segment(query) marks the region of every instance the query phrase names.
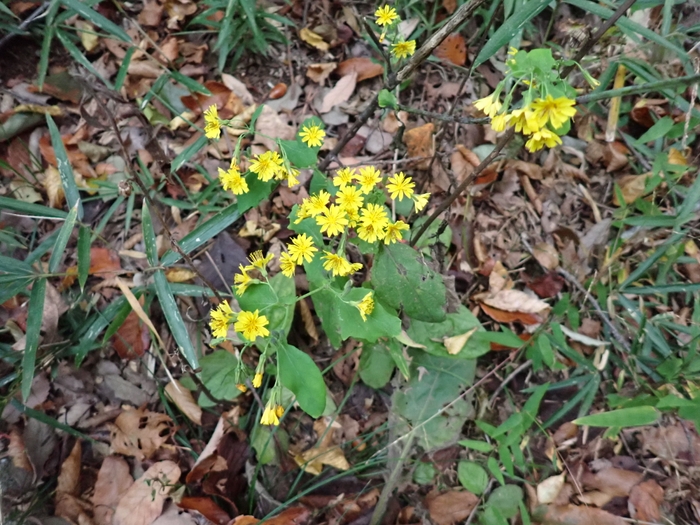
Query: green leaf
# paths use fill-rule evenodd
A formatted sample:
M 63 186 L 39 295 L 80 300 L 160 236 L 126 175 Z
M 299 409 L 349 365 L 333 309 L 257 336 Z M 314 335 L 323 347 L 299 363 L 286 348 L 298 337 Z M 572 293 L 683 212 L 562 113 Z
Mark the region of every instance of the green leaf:
M 66 247 L 74 228 L 77 219 L 78 209 L 78 202 L 70 211 L 66 220 L 61 228 L 53 249 L 49 262 L 48 269 L 49 273 L 55 273 L 65 253 Z
M 458 311 L 447 315 L 444 321 L 440 323 L 424 322 L 419 320 L 411 319 L 410 326 L 407 331 L 408 335 L 414 341 L 425 346 L 425 351 L 436 356 L 450 357 L 442 341 L 446 338 L 466 333 L 477 327 L 477 330 L 467 341 L 463 349 L 453 357 L 460 359 L 472 359 L 488 352 L 490 348 L 488 340 L 479 337 L 484 330 L 477 318 L 465 307 L 460 305 Z
M 89 227 L 85 226 L 80 226 L 78 236 L 77 251 L 78 273 L 78 279 L 81 292 L 84 288 L 89 274 L 89 270 L 91 263 L 91 236 Z
M 16 275 L 24 274 L 29 275 L 33 274 L 32 266 L 23 261 L 2 255 L 0 255 L 0 271 Z
M 36 356 L 39 344 L 40 334 L 43 317 L 43 311 L 45 299 L 47 282 L 47 278 L 39 278 L 34 283 L 30 294 L 26 328 L 25 347 L 22 362 L 22 368 L 21 391 L 23 400 L 27 400 L 30 394 L 34 375 L 36 360 Z
M 413 479 L 416 484 L 421 485 L 425 485 L 431 483 L 435 477 L 437 473 L 435 468 L 432 463 L 423 462 L 419 462 L 413 474 Z
M 655 424 L 657 422 L 661 414 L 656 408 L 649 406 L 638 406 L 640 407 L 625 408 L 581 417 L 572 422 L 577 425 L 584 425 L 598 427 L 617 427 L 621 428 L 632 427 Z
M 265 182 L 258 179 L 257 175 L 249 171 L 245 178 L 249 188 L 249 192 L 238 196 L 237 199 L 237 204 L 240 211 L 242 213 L 256 206 L 265 199 L 267 198 L 278 183 L 275 179 Z
M 268 427 L 260 425 L 256 425 L 251 433 L 250 444 L 255 451 L 258 462 L 263 465 L 272 464 L 279 464 L 279 460 L 277 452 L 277 441 L 281 446 L 281 453 L 286 453 L 289 445 L 289 438 L 287 432 L 280 428 L 272 429 Z M 271 437 L 274 430 L 277 439 Z
M 315 166 L 317 162 L 317 155 L 320 148 L 318 147 L 311 148 L 300 140 L 279 140 L 278 143 L 282 153 L 289 161 L 292 167 L 299 169 L 309 168 Z
M 178 346 L 180 352 L 192 369 L 198 369 L 198 358 L 189 336 L 186 325 L 183 320 L 169 284 L 162 269 L 154 272 L 154 283 L 156 292 L 164 315 L 169 326 L 174 339 Z
M 402 309 L 410 318 L 428 322 L 440 322 L 445 320 L 446 291 L 441 276 L 429 268 L 422 255 L 408 245 L 397 243 L 389 246 L 384 246 L 380 249 L 373 266 L 371 280 L 378 299 L 395 309 Z
M 19 212 L 25 214 L 40 217 L 44 217 L 60 219 L 65 219 L 67 216 L 67 212 L 42 205 L 33 203 L 29 203 L 15 199 L 2 196 L 0 196 L 0 209 Z
M 376 389 L 382 388 L 388 383 L 392 376 L 396 365 L 388 348 L 389 344 L 398 344 L 393 340 L 383 340 L 373 344 L 369 343 L 363 344 L 359 367 L 359 371 L 362 381 L 369 386 Z
M 387 344 L 391 357 L 406 381 L 410 379 L 410 362 L 403 350 L 403 346 L 398 338 L 394 341 Z
M 665 116 L 652 125 L 636 142 L 642 144 L 653 141 L 666 135 L 675 124 L 674 120 L 669 116 Z
M 478 464 L 470 461 L 460 461 L 458 464 L 458 478 L 463 487 L 464 487 L 471 492 L 478 495 L 482 494 L 488 485 L 489 477 L 485 469 Z
M 123 59 L 115 79 L 114 86 L 115 91 L 120 91 L 125 81 L 129 66 L 131 62 L 133 56 L 138 47 L 132 45 L 127 51 Z
M 495 489 L 491 494 L 486 505 L 497 509 L 501 516 L 507 519 L 509 519 L 517 515 L 519 504 L 523 499 L 523 491 L 518 485 L 505 485 Z
M 517 34 L 526 24 L 540 13 L 551 3 L 550 0 L 531 0 L 519 9 L 501 25 L 483 47 L 474 61 L 473 67 L 477 67 L 493 56 Z
M 201 368 L 200 375 L 201 380 L 215 398 L 228 401 L 232 400 L 242 393 L 236 388 L 235 375 L 235 371 L 238 364 L 237 358 L 232 354 L 224 350 L 217 350 L 210 354 L 201 358 L 199 362 Z
M 106 78 L 102 76 L 101 72 L 97 70 L 89 60 L 85 56 L 79 48 L 74 44 L 69 35 L 65 32 L 60 30 L 56 30 L 56 35 L 73 59 L 88 70 L 91 73 L 95 76 L 110 89 L 114 89 L 112 83 Z
M 283 332 L 285 339 L 288 334 L 293 320 L 296 297 L 295 281 L 279 273 L 270 279 L 270 287 L 266 284 L 254 284 L 248 287 L 243 295 L 237 297 L 241 310 L 252 311 L 258 310 L 267 317 L 269 323 L 267 327 L 270 331 L 279 330 Z
M 169 70 L 168 72 L 172 79 L 180 83 L 186 87 L 192 92 L 199 93 L 209 96 L 213 95 L 207 88 L 198 82 L 191 78 L 186 76 L 175 70 Z
M 398 101 L 393 93 L 392 93 L 386 89 L 382 89 L 379 93 L 378 98 L 378 104 L 380 108 L 385 108 L 398 109 Z
M 107 32 L 112 36 L 125 42 L 131 42 L 131 39 L 127 33 L 120 27 L 96 11 L 92 9 L 80 0 L 60 0 L 67 8 L 76 12 L 97 27 Z
M 156 238 L 152 222 L 150 211 L 146 199 L 144 199 L 142 207 L 142 231 L 146 254 L 148 262 L 151 266 L 158 266 L 158 258 L 156 242 Z
M 281 345 L 278 351 L 278 371 L 280 383 L 295 394 L 297 402 L 302 409 L 313 418 L 318 418 L 324 411 L 326 404 L 326 387 L 321 373 L 314 361 L 304 352 L 293 346 L 287 344 Z
M 198 139 L 182 151 L 171 163 L 171 172 L 175 173 L 183 166 L 207 144 L 208 140 L 206 136 L 203 134 L 198 137 Z
M 487 467 L 489 471 L 499 482 L 502 486 L 505 485 L 505 480 L 502 472 L 499 467 L 497 460 L 492 456 L 487 459 Z
M 488 453 L 493 450 L 493 445 L 483 441 L 471 440 L 462 440 L 458 442 L 458 443 L 466 448 L 475 450 L 481 452 Z
M 47 114 L 46 119 L 49 130 L 51 141 L 55 154 L 58 169 L 68 205 L 71 209 L 77 205 L 78 207 L 77 218 L 82 221 L 83 213 L 82 204 L 77 186 L 75 182 L 75 177 L 64 145 L 59 131 L 51 115 Z

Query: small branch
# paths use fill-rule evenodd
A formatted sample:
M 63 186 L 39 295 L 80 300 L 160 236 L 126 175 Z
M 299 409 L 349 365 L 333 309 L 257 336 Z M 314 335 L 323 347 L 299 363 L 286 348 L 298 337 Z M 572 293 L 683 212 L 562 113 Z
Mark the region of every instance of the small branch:
M 25 30 L 30 24 L 42 16 L 48 9 L 51 4 L 51 1 L 46 1 L 40 6 L 28 17 L 18 25 L 16 32 L 10 33 L 4 36 L 0 41 L 0 49 L 9 41 L 13 38 L 19 35 L 21 31 Z
M 449 122 L 463 124 L 484 124 L 490 121 L 489 117 L 481 118 L 460 117 L 452 116 L 450 113 L 446 114 L 416 109 L 411 108 L 407 106 L 399 105 L 399 109 L 407 112 L 408 113 L 414 114 L 434 119 L 445 122 Z
M 404 444 L 401 454 L 396 463 L 380 495 L 370 520 L 369 525 L 379 525 L 384 515 L 390 497 L 397 484 L 405 462 L 411 453 L 416 434 L 411 433 Z

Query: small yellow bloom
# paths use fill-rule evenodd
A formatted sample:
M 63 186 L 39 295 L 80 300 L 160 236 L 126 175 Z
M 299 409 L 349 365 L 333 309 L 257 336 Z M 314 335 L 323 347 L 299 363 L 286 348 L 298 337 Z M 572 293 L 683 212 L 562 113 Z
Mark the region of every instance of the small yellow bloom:
M 314 255 L 318 250 L 314 245 L 313 239 L 309 236 L 303 233 L 292 239 L 291 244 L 287 245 L 287 248 L 289 252 L 289 258 L 296 264 L 301 265 L 305 261 L 309 264 L 313 259 Z
M 372 313 L 374 306 L 373 293 L 370 291 L 356 306 L 358 309 L 363 320 L 366 321 L 368 315 Z
M 426 193 L 424 194 L 416 194 L 413 198 L 414 204 L 414 208 L 417 213 L 423 210 L 427 204 L 431 193 Z
M 389 220 L 387 216 L 387 212 L 384 206 L 377 204 L 371 204 L 371 203 L 361 210 L 361 216 L 360 220 L 363 225 L 371 225 L 377 228 L 383 228 L 388 224 Z
M 515 131 L 519 133 L 521 132 L 525 135 L 530 135 L 540 129 L 540 127 L 538 120 L 535 116 L 534 112 L 528 107 L 514 110 L 506 117 L 507 121 L 507 124 L 515 127 Z
M 263 374 L 261 373 L 256 373 L 253 378 L 252 383 L 253 387 L 258 388 L 260 388 L 262 384 Z
M 249 255 L 248 259 L 251 263 L 252 267 L 262 270 L 266 267 L 269 262 L 274 258 L 274 254 L 270 253 L 269 252 L 267 256 L 263 257 L 262 250 L 258 250 Z
M 410 41 L 399 42 L 391 45 L 391 53 L 396 59 L 406 58 L 413 55 L 415 53 L 416 43 L 415 39 Z
M 237 165 L 233 159 L 230 168 L 225 171 L 218 167 L 219 178 L 225 191 L 231 191 L 236 195 L 240 195 L 248 192 L 249 188 L 245 179 L 241 174 Z
M 269 323 L 265 315 L 260 316 L 258 310 L 255 310 L 255 312 L 241 311 L 235 324 L 234 325 L 234 329 L 243 335 L 247 340 L 254 341 L 258 336 L 263 337 L 267 337 L 270 333 L 266 327 Z
M 414 192 L 415 183 L 413 183 L 411 177 L 406 177 L 402 171 L 393 177 L 388 177 L 389 184 L 385 185 L 390 194 L 391 199 L 395 200 L 398 198 L 400 202 L 405 197 L 410 199 Z
M 210 326 L 212 333 L 215 338 L 224 338 L 227 336 L 228 328 L 233 320 L 234 314 L 227 300 L 224 300 L 217 308 L 211 311 L 210 316 L 211 317 Z
M 336 205 L 332 205 L 324 211 L 324 213 L 316 217 L 316 221 L 319 226 L 321 226 L 321 232 L 326 234 L 331 237 L 342 233 L 348 225 L 348 221 L 346 211 L 340 206 Z
M 508 51 L 508 55 L 513 56 L 517 54 L 518 53 L 518 49 L 515 49 L 517 48 L 511 46 Z
M 377 25 L 382 26 L 391 25 L 395 20 L 399 19 L 399 16 L 394 8 L 388 5 L 384 5 L 384 6 L 377 9 L 374 14 L 377 19 L 376 21 Z
M 381 174 L 379 170 L 372 166 L 369 166 L 360 168 L 360 174 L 358 178 L 358 182 L 361 187 L 361 191 L 363 194 L 367 194 L 371 192 L 374 187 L 381 181 Z
M 386 227 L 384 240 L 384 244 L 390 244 L 401 241 L 403 237 L 401 232 L 409 230 L 409 226 L 405 223 L 400 220 L 394 223 L 390 224 Z
M 302 127 L 302 130 L 299 134 L 302 140 L 302 142 L 306 143 L 309 147 L 318 147 L 322 146 L 325 135 L 325 131 L 318 125 L 314 125 L 309 127 L 306 126 Z
M 576 106 L 576 101 L 565 97 L 561 97 L 554 99 L 550 94 L 544 99 L 537 99 L 531 103 L 532 109 L 540 127 L 544 127 L 549 122 L 555 130 L 560 128 L 572 117 L 576 114 L 576 109 L 572 106 Z
M 234 284 L 235 290 L 237 295 L 242 296 L 246 290 L 255 280 L 248 273 L 252 268 L 248 266 L 239 265 L 240 273 L 234 274 Z
M 299 179 L 298 181 L 299 170 L 295 169 L 296 168 L 292 168 L 288 170 L 287 169 L 285 177 L 287 181 L 288 187 L 292 188 L 293 187 L 299 184 Z
M 383 226 L 378 226 L 371 224 L 364 224 L 357 228 L 356 230 L 359 238 L 367 242 L 372 243 L 376 242 L 385 238 L 386 232 Z
M 204 113 L 205 127 L 204 129 L 206 137 L 210 139 L 219 139 L 221 132 L 221 124 L 218 117 L 218 111 L 217 106 L 213 103 Z
M 321 190 L 317 195 L 311 196 L 308 200 L 308 217 L 315 217 L 325 212 L 327 208 L 326 207 L 330 201 L 330 194 L 324 190 Z
M 282 272 L 285 276 L 290 278 L 294 276 L 296 267 L 296 263 L 290 254 L 284 251 L 280 256 L 280 268 Z
M 499 99 L 492 94 L 486 97 L 476 100 L 473 104 L 476 108 L 480 110 L 488 116 L 488 117 L 492 118 L 502 109 L 502 105 Z
M 505 130 L 507 125 L 507 115 L 504 113 L 500 113 L 492 118 L 491 123 L 491 128 L 496 132 L 501 132 Z
M 336 195 L 336 203 L 345 210 L 348 214 L 353 215 L 362 207 L 364 200 L 361 192 L 357 187 L 348 185 L 340 188 Z
M 270 425 L 279 426 L 279 418 L 277 415 L 276 407 L 269 403 L 265 407 L 263 414 L 260 421 L 261 425 Z
M 326 255 L 322 258 L 325 260 L 323 267 L 326 271 L 331 271 L 333 276 L 345 276 L 349 275 L 355 271 L 361 269 L 362 265 L 358 263 L 352 264 L 348 261 L 343 256 L 326 251 L 323 251 Z
M 247 392 L 248 389 L 246 385 L 241 383 L 239 383 L 235 385 L 237 386 L 236 387 L 239 391 L 243 393 Z
M 250 167 L 250 171 L 257 174 L 260 181 L 267 182 L 277 175 L 286 173 L 283 167 L 284 161 L 277 152 L 269 151 L 257 156 Z
M 353 180 L 356 178 L 356 174 L 354 168 L 342 168 L 336 172 L 336 176 L 332 180 L 334 186 L 342 188 L 345 186 L 352 184 Z
M 552 148 L 559 144 L 563 143 L 558 135 L 547 128 L 542 128 L 531 135 L 531 137 L 526 144 L 526 148 L 531 152 L 535 152 L 541 149 L 546 145 L 548 148 Z
M 284 414 L 285 410 L 283 406 L 279 405 L 278 404 L 275 408 L 275 413 L 278 418 L 281 418 Z

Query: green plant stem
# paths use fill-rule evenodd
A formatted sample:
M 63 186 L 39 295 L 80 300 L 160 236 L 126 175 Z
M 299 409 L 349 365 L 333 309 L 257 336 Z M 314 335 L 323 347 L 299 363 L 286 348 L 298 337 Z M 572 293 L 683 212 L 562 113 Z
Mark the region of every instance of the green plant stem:
M 611 98 L 651 92 L 663 89 L 693 84 L 700 81 L 700 74 L 695 74 L 676 78 L 646 83 L 634 86 L 629 86 L 622 88 L 590 93 L 576 98 L 577 104 L 583 104 Z
M 410 455 L 415 438 L 415 432 L 411 432 L 406 440 L 400 455 L 380 495 L 370 520 L 369 525 L 379 525 L 384 515 L 390 497 L 397 484 L 405 462 Z

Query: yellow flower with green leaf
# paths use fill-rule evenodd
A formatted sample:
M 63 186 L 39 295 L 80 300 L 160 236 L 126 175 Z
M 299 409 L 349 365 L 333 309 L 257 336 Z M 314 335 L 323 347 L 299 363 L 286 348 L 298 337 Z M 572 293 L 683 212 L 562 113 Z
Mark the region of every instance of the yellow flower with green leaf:
M 283 165 L 284 161 L 277 152 L 269 151 L 257 156 L 249 168 L 251 172 L 255 173 L 261 181 L 266 182 L 280 174 L 286 174 Z
M 480 110 L 484 113 L 489 117 L 492 118 L 501 110 L 502 106 L 501 101 L 493 94 L 489 95 L 489 96 L 476 100 L 473 104 L 476 108 Z
M 343 188 L 344 186 L 351 185 L 356 176 L 355 170 L 351 168 L 345 168 L 341 169 L 336 172 L 336 176 L 332 178 L 333 185 L 337 187 Z
M 309 147 L 318 147 L 322 146 L 325 135 L 325 131 L 318 125 L 313 125 L 311 126 L 303 126 L 301 131 L 299 135 L 302 140 L 302 142 L 306 143 Z
M 395 21 L 399 19 L 399 15 L 394 8 L 388 5 L 384 5 L 376 10 L 374 14 L 376 18 L 377 25 L 382 26 L 386 26 L 390 25 Z
M 416 194 L 413 198 L 414 204 L 414 208 L 417 213 L 423 210 L 427 204 L 431 193 L 426 193 L 424 194 Z
M 377 184 L 381 182 L 381 174 L 379 170 L 372 166 L 368 166 L 360 168 L 359 172 L 358 183 L 361 187 L 361 191 L 363 194 L 367 194 L 371 192 Z
M 360 209 L 364 202 L 364 198 L 360 190 L 354 186 L 344 186 L 336 193 L 336 203 L 349 214 L 352 215 Z
M 285 276 L 290 278 L 294 276 L 296 268 L 296 263 L 292 256 L 288 252 L 283 252 L 280 256 L 280 268 L 282 272 Z
M 263 414 L 260 421 L 260 424 L 270 426 L 270 425 L 279 426 L 279 418 L 277 414 L 276 406 L 272 403 L 268 402 L 265 407 Z
M 406 231 L 409 229 L 409 225 L 400 220 L 397 221 L 389 224 L 385 229 L 384 244 L 390 244 L 401 241 L 403 238 L 401 231 Z
M 356 306 L 359 311 L 363 321 L 366 321 L 368 315 L 370 315 L 374 309 L 374 305 L 373 292 L 370 291 Z
M 532 134 L 525 147 L 531 152 L 535 152 L 541 149 L 545 146 L 552 148 L 562 143 L 560 137 L 555 133 L 547 128 L 542 128 Z
M 217 308 L 212 310 L 210 314 L 210 327 L 212 334 L 215 338 L 225 338 L 227 335 L 229 325 L 232 323 L 235 316 L 227 300 L 224 300 Z
M 259 315 L 259 310 L 255 310 L 255 312 L 241 311 L 238 315 L 237 321 L 234 325 L 234 329 L 250 341 L 254 341 L 258 337 L 267 337 L 270 333 L 266 327 L 269 323 L 268 319 L 263 315 Z
M 248 192 L 249 188 L 245 179 L 241 174 L 238 167 L 235 163 L 235 160 L 232 160 L 230 168 L 225 171 L 221 168 L 218 168 L 219 179 L 220 179 L 222 186 L 225 191 L 231 191 L 236 195 L 244 194 Z
M 306 234 L 303 233 L 292 239 L 291 244 L 287 244 L 287 248 L 289 253 L 289 258 L 296 264 L 301 265 L 305 260 L 308 264 L 313 260 L 314 255 L 318 250 L 314 245 L 313 239 Z
M 415 183 L 413 183 L 411 177 L 406 177 L 403 172 L 400 172 L 387 180 L 390 182 L 386 185 L 386 187 L 390 194 L 391 199 L 395 200 L 398 198 L 401 202 L 404 197 L 410 199 L 414 192 Z
M 577 104 L 575 100 L 564 97 L 555 98 L 551 95 L 547 95 L 544 99 L 537 99 L 530 104 L 540 127 L 544 127 L 549 123 L 555 129 L 561 128 L 568 120 L 576 114 L 576 109 L 573 107 Z
M 334 204 L 325 209 L 324 213 L 316 217 L 316 222 L 320 227 L 322 233 L 326 233 L 328 236 L 332 237 L 342 233 L 348 224 L 347 213 L 342 207 Z
M 391 53 L 394 57 L 398 59 L 407 58 L 411 56 L 415 53 L 416 45 L 416 40 L 411 40 L 409 41 L 398 42 L 391 45 Z

